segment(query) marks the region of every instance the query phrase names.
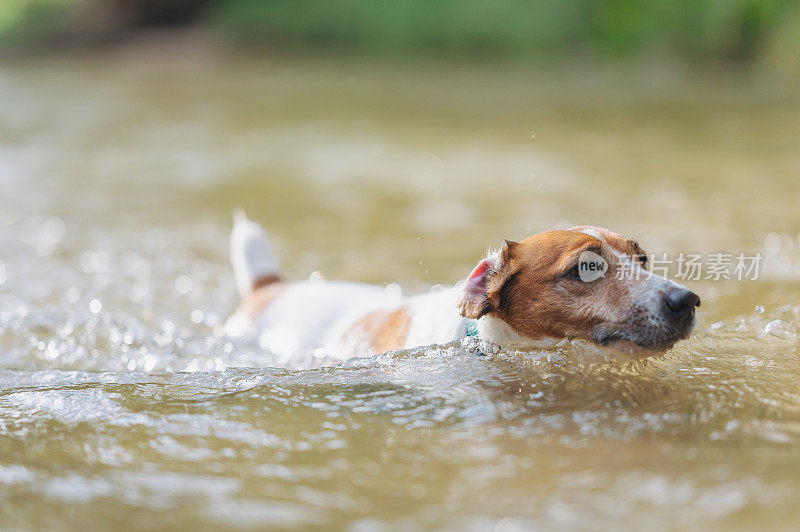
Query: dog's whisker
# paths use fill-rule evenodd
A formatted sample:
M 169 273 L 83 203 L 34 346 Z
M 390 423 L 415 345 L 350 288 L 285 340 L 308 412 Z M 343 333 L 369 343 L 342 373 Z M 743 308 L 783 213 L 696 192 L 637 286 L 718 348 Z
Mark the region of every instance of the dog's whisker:
M 728 297 L 736 295 L 737 292 L 733 291 L 728 292 L 724 293 L 719 293 L 714 295 L 708 296 L 709 295 L 704 295 L 702 299 L 703 302 L 712 301 L 716 300 L 722 297 Z

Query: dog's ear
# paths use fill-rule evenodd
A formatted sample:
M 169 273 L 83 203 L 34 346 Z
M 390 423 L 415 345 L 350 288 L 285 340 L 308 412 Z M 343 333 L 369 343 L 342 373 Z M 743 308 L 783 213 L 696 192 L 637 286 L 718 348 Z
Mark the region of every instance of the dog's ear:
M 497 309 L 499 301 L 499 293 L 511 274 L 511 264 L 513 259 L 516 243 L 506 240 L 501 250 L 497 253 L 492 254 L 478 263 L 466 280 L 463 287 L 463 296 L 458 306 L 462 316 L 472 319 L 476 319 Z

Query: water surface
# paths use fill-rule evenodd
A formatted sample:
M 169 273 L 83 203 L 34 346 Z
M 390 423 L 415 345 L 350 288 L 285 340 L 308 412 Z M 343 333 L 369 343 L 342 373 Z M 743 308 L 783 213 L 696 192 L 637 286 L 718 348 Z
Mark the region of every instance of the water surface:
M 507 530 L 541 528 L 790 528 L 800 520 L 800 372 L 796 335 L 800 320 L 800 104 L 796 96 L 725 75 L 709 78 L 599 73 L 590 69 L 533 70 L 519 66 L 370 64 L 138 49 L 44 60 L 15 60 L 0 67 L 0 512 L 2 528 L 286 528 Z M 308 353 L 283 366 L 257 346 L 218 337 L 213 330 L 237 302 L 226 254 L 231 211 L 240 205 L 272 231 L 289 277 L 299 279 L 318 269 L 328 277 L 399 284 L 410 293 L 463 278 L 488 246 L 545 229 L 588 223 L 631 234 L 651 252 L 762 252 L 765 258 L 759 282 L 697 280 L 687 283 L 704 298 L 697 334 L 661 358 L 629 366 L 577 365 L 557 353 L 468 356 L 455 346 L 414 349 L 332 366 Z

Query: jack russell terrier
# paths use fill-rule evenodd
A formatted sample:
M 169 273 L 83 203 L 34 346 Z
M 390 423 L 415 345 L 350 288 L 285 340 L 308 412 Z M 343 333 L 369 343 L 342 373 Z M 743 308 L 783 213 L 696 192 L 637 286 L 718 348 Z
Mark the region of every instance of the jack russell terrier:
M 342 360 L 399 349 L 445 343 L 472 336 L 491 345 L 527 349 L 543 348 L 562 339 L 579 339 L 627 353 L 630 358 L 640 358 L 664 352 L 691 332 L 700 298 L 686 287 L 646 271 L 646 255 L 637 242 L 602 228 L 586 226 L 542 232 L 518 242 L 506 241 L 499 250 L 491 252 L 479 262 L 462 284 L 404 298 L 395 284 L 386 287 L 339 281 L 326 281 L 313 274 L 307 282 L 284 282 L 280 276 L 278 262 L 264 230 L 242 213 L 236 214 L 231 239 L 231 259 L 241 303 L 223 327 L 228 336 L 258 336 L 259 344 L 286 362 L 300 351 Z

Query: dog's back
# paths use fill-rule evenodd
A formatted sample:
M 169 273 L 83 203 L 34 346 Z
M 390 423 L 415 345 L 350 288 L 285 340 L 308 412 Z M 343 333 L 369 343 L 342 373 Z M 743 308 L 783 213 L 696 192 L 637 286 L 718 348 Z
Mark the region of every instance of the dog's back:
M 236 213 L 231 237 L 231 259 L 237 288 L 242 297 L 241 304 L 225 324 L 225 333 L 231 336 L 257 335 L 260 345 L 285 361 L 295 354 L 312 352 L 329 357 L 344 359 L 358 355 L 362 356 L 415 345 L 449 341 L 457 332 L 462 320 L 456 311 L 457 291 L 453 288 L 405 299 L 394 284 L 387 287 L 340 281 L 326 281 L 317 276 L 302 282 L 285 282 L 281 280 L 276 256 L 264 230 L 241 213 Z

